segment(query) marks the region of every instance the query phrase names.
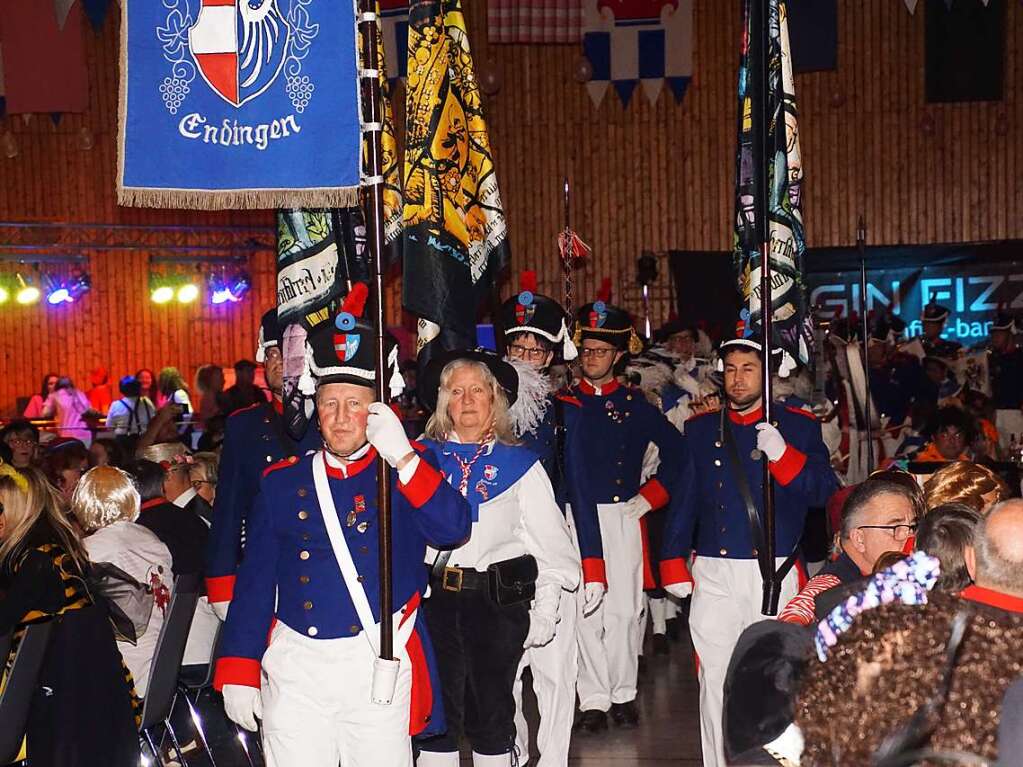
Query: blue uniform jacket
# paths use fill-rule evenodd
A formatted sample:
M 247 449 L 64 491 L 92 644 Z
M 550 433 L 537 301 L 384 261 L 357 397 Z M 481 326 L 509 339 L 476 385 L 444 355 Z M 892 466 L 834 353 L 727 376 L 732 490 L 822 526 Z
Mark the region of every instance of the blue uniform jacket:
M 674 501 L 669 510 L 660 570 L 663 584 L 692 581 L 686 561 L 694 547 L 698 556 L 744 559 L 756 558 L 748 517 L 720 432 L 720 411 L 692 417 L 686 424 L 685 450 L 680 461 L 681 471 L 677 484 L 672 488 Z M 820 425 L 813 414 L 799 408 L 776 403 L 772 408 L 772 420 L 787 442 L 786 452 L 769 467 L 775 482 L 776 552 L 779 557 L 788 556 L 799 544 L 808 507 L 823 507 L 838 485 L 822 438 Z M 763 463 L 750 455 L 756 446 L 756 425 L 762 418 L 762 411 L 758 409 L 744 416 L 728 410 L 731 429 L 754 503 L 762 515 Z
M 623 502 L 641 493 L 654 510 L 666 506 L 672 498 L 668 489 L 676 485 L 683 437 L 639 390 L 612 382 L 604 386 L 599 393 L 585 380 L 572 388 L 572 395 L 579 401 L 579 413 L 565 454 L 574 482 L 584 488 L 585 513 L 573 513 L 579 533 L 585 582 L 606 582 L 596 505 Z M 651 441 L 659 448 L 660 464 L 657 473 L 640 486 L 645 451 Z
M 228 684 L 260 686 L 260 662 L 275 619 L 306 636 L 324 639 L 357 636 L 363 629 L 334 555 L 316 498 L 311 467 L 318 452 L 300 459 L 293 457 L 267 470 L 249 520 L 245 557 L 239 569 L 234 598 L 226 622 L 214 682 L 217 690 Z M 423 565 L 427 544 L 443 549 L 461 545 L 470 534 L 469 505 L 461 495 L 444 480 L 431 450 L 420 450 L 421 462 L 407 485 L 392 479 L 393 604 L 406 612 L 416 607 L 427 586 L 428 569 Z M 349 478 L 328 466 L 329 482 L 346 541 L 377 621 L 379 617 L 378 520 L 375 462 L 377 452 L 371 449 L 365 458 L 348 466 Z M 441 699 L 433 683 L 424 624 L 419 622 L 407 647 L 413 666 L 413 693 L 410 729 L 416 735 L 437 719 L 431 712 Z
M 284 422 L 270 403 L 253 405 L 229 415 L 219 469 L 213 519 L 206 550 L 206 583 L 210 602 L 229 602 L 232 597 L 236 571 L 242 555 L 241 546 L 242 527 L 252 508 L 259 490 L 260 479 L 267 468 L 293 455 L 300 456 L 323 445 L 316 422 L 311 423 L 304 437 L 297 445 L 287 444 L 280 436 L 284 431 Z

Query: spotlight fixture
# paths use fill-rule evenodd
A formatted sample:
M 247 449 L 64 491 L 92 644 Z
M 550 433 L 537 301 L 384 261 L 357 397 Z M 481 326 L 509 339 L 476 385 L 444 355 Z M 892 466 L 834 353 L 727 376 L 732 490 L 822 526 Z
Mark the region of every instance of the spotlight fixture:
M 214 305 L 219 305 L 229 302 L 233 303 L 241 301 L 244 295 L 249 290 L 251 283 L 249 276 L 245 271 L 239 270 L 228 277 L 223 271 L 219 274 L 213 272 L 209 278 L 210 303 Z
M 39 301 L 41 297 L 41 291 L 28 280 L 20 273 L 15 275 L 18 288 L 15 295 L 16 302 L 22 305 L 28 305 L 33 304 Z
M 195 284 L 191 282 L 187 282 L 178 287 L 176 292 L 176 296 L 179 303 L 185 304 L 194 302 L 199 297 L 199 287 Z
M 150 297 L 152 302 L 158 304 L 165 304 L 174 299 L 175 293 L 175 284 L 173 280 L 166 275 L 162 274 L 150 273 Z
M 0 285 L 0 304 L 6 303 L 9 298 L 9 291 L 2 285 Z
M 79 271 L 74 273 L 68 278 L 48 278 L 46 299 L 49 304 L 56 305 L 75 302 L 91 288 L 91 281 L 87 275 Z

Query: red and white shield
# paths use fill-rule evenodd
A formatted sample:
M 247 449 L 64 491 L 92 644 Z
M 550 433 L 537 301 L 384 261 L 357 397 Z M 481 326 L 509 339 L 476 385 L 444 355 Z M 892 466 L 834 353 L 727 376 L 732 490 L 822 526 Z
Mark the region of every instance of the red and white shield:
M 195 23 L 189 30 L 189 48 L 201 75 L 214 92 L 236 108 L 263 93 L 277 78 L 288 55 L 291 27 L 277 7 L 277 0 L 200 0 L 201 5 Z

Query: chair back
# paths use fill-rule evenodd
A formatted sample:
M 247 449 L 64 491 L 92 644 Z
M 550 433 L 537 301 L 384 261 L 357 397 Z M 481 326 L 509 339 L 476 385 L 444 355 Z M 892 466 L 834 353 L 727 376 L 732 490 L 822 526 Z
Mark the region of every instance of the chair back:
M 54 621 L 29 625 L 18 647 L 10 673 L 0 694 L 0 764 L 9 764 L 17 758 L 25 732 L 30 706 L 38 684 L 38 679 L 51 635 Z M 12 637 L 8 634 L 0 639 L 0 669 L 2 669 L 11 645 Z
M 200 578 L 198 574 L 188 574 L 175 577 L 172 595 L 156 647 L 143 708 L 141 729 L 145 730 L 157 723 L 165 721 L 169 717 L 176 694 L 178 677 L 193 616 L 199 596 Z

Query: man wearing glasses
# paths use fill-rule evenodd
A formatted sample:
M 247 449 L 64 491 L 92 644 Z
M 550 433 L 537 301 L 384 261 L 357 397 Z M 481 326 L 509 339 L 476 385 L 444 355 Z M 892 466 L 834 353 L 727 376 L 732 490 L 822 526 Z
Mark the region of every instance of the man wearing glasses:
M 581 402 L 566 392 L 550 394 L 548 370 L 556 360 L 570 362 L 579 356 L 567 328 L 565 312 L 555 300 L 536 292 L 535 272 L 524 272 L 520 279 L 520 292 L 501 306 L 501 328 L 505 334 L 507 355 L 520 375 L 519 395 L 510 411 L 515 432 L 525 446 L 540 456 L 562 510 L 572 509 L 568 519 L 575 532 L 583 564 L 583 586 L 579 591 L 584 603 L 583 613 L 597 609 L 606 589 L 595 506 L 583 498 L 584 483 L 577 481 L 583 473 L 566 462 L 579 454 L 567 446 L 576 435 Z M 522 711 L 522 673 L 529 666 L 541 720 L 535 738 L 540 755 L 537 767 L 561 767 L 567 763 L 573 719 L 578 664 L 576 598 L 566 596 L 559 601 L 557 630 L 553 639 L 545 645 L 525 649 L 513 691 L 516 701 L 516 746 L 524 765 L 528 754 L 528 726 Z M 526 385 L 531 378 L 539 385 Z
M 28 420 L 19 419 L 10 422 L 0 433 L 0 441 L 4 442 L 10 449 L 12 454 L 11 463 L 15 468 L 26 468 L 35 461 L 39 440 L 39 430 Z
M 579 456 L 580 476 L 595 504 L 603 553 L 602 567 L 606 572 L 608 591 L 603 603 L 579 621 L 580 670 L 577 687 L 582 713 L 578 726 L 589 733 L 607 729 L 607 712 L 618 726 L 635 727 L 640 717 L 635 702 L 639 655 L 645 624 L 643 589 L 655 584 L 646 556 L 646 513 L 667 505 L 677 477 L 682 436 L 638 389 L 621 386 L 616 378 L 617 366 L 627 354 L 637 354 L 643 349 L 628 313 L 601 300 L 583 306 L 577 317 L 576 343 L 580 345 L 582 379 L 572 391 L 582 405 L 577 437 L 568 447 Z M 644 454 L 651 443 L 657 447 L 661 461 L 656 474 L 641 485 Z
M 869 575 L 878 559 L 887 552 L 903 550 L 916 528 L 917 510 L 914 505 L 914 498 L 906 485 L 883 477 L 890 472 L 881 472 L 855 487 L 843 505 L 838 554 L 821 569 L 779 613 L 779 620 L 810 626 L 816 619 L 816 599 L 826 591 Z

